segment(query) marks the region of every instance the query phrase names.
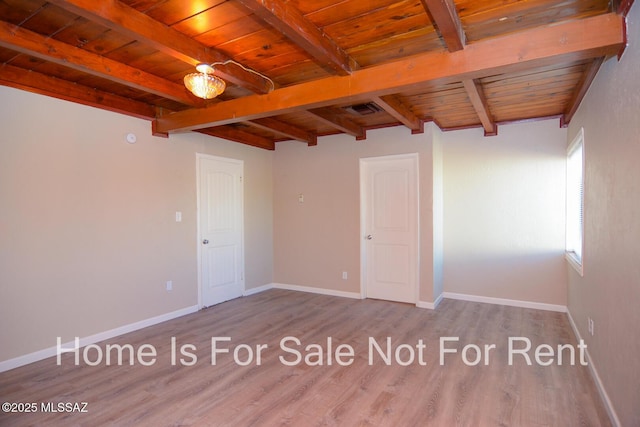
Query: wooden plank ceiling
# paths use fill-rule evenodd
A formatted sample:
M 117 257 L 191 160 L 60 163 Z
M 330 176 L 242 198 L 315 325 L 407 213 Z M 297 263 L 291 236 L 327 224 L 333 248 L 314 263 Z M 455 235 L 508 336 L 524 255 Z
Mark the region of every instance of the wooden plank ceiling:
M 415 133 L 422 132 L 424 122 L 433 121 L 443 130 L 483 126 L 486 135 L 496 135 L 499 123 L 556 116 L 568 124 L 604 58 L 621 53 L 625 45 L 625 15 L 633 0 L 610 3 L 604 0 L 278 0 L 0 0 L 0 84 L 151 120 L 156 136 L 192 130 L 271 150 L 282 140 L 295 140 L 315 146 L 318 136 L 343 133 L 365 140 L 367 129 L 403 125 Z M 216 66 L 216 74 L 227 82 L 227 90 L 217 98 L 205 101 L 190 94 L 181 81 L 198 64 L 230 61 L 241 63 Z

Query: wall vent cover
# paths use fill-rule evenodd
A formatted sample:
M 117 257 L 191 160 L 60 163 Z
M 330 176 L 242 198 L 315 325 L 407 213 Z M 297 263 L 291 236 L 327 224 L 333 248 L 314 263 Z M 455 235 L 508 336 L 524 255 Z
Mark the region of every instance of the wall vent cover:
M 364 116 L 374 114 L 382 111 L 382 108 L 373 102 L 367 102 L 369 103 L 358 104 L 346 107 L 344 107 L 345 110 L 352 114 L 360 116 Z

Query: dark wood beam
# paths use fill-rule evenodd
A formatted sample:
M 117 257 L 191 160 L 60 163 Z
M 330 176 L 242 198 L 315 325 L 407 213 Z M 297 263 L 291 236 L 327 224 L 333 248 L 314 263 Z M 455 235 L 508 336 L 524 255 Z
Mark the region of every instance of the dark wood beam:
M 261 19 L 283 34 L 312 56 L 325 68 L 342 75 L 347 75 L 357 68 L 357 63 L 320 29 L 304 17 L 297 8 L 287 1 L 279 0 L 237 0 L 243 5 Z
M 330 126 L 345 133 L 353 136 L 358 140 L 362 140 L 366 139 L 366 132 L 361 126 L 349 119 L 339 112 L 332 108 L 319 108 L 308 110 L 308 113 L 312 115 L 317 119 Z
M 0 67 L 0 84 L 48 96 L 110 111 L 124 114 L 143 119 L 150 120 L 155 118 L 155 108 L 150 105 L 84 86 L 46 75 L 5 64 Z
M 573 95 L 561 119 L 561 126 L 566 127 L 570 122 L 587 92 L 597 73 L 604 61 L 604 57 L 594 59 L 594 60 L 589 63 L 579 82 Z
M 290 139 L 307 143 L 309 147 L 317 145 L 317 136 L 314 134 L 285 122 L 271 118 L 264 118 L 252 121 L 242 122 L 248 125 L 261 129 L 273 132 L 279 135 Z
M 41 35 L 5 22 L 0 22 L 0 46 L 28 55 L 35 57 L 112 81 L 125 86 L 141 90 L 188 105 L 198 107 L 204 105 L 204 101 L 192 96 L 183 85 L 177 84 L 141 70 L 96 54 Z
M 612 9 L 618 13 L 624 16 L 628 16 L 627 15 L 632 6 L 634 2 L 634 0 L 613 0 L 613 7 Z
M 449 51 L 453 52 L 464 49 L 466 41 L 466 37 L 453 0 L 421 0 L 423 6 L 434 22 Z
M 164 138 L 168 138 L 169 134 L 166 132 L 160 132 L 157 128 L 157 122 L 154 120 L 152 123 L 152 127 L 151 132 L 153 136 L 161 137 Z M 156 107 L 155 111 L 156 113 L 156 118 L 161 117 L 168 112 L 161 107 Z
M 260 148 L 271 150 L 275 150 L 275 142 L 269 139 L 232 126 L 222 126 L 197 130 L 197 132 L 225 139 L 244 144 Z
M 149 45 L 162 52 L 194 66 L 200 63 L 224 62 L 230 59 L 227 55 L 210 48 L 199 42 L 117 0 L 51 0 L 50 3 L 95 22 L 124 35 Z M 216 74 L 231 83 L 248 89 L 255 93 L 265 94 L 272 90 L 271 84 L 263 78 L 240 67 L 216 65 Z
M 213 104 L 204 108 L 183 111 L 170 114 L 158 119 L 158 129 L 164 132 L 179 132 L 260 118 L 292 112 L 301 108 L 310 109 L 343 103 L 355 103 L 369 100 L 374 96 L 385 96 L 407 90 L 415 90 L 433 82 L 441 84 L 457 82 L 510 72 L 514 72 L 561 63 L 616 54 L 625 41 L 624 33 L 625 23 L 624 18 L 613 13 L 526 30 L 476 42 L 457 52 L 429 52 L 400 60 L 358 70 L 347 76 L 333 76 L 278 89 L 267 95 L 254 95 Z
M 492 136 L 497 135 L 497 127 L 492 116 L 483 89 L 478 79 L 467 79 L 462 82 L 469 98 L 481 122 L 485 132 L 485 136 Z
M 383 109 L 390 115 L 407 127 L 414 133 L 424 133 L 424 122 L 412 112 L 410 108 L 396 95 L 389 95 L 387 96 L 376 96 L 372 97 L 372 101 L 374 102 Z

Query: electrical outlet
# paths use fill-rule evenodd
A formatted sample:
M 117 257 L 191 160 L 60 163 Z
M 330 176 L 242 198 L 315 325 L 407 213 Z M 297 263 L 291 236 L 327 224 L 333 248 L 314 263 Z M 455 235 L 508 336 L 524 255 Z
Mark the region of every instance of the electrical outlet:
M 343 280 L 347 280 L 348 278 L 348 274 L 345 270 L 342 274 L 342 278 Z
M 166 282 L 166 290 L 168 291 L 172 291 L 173 285 L 172 286 L 172 282 L 171 280 Z

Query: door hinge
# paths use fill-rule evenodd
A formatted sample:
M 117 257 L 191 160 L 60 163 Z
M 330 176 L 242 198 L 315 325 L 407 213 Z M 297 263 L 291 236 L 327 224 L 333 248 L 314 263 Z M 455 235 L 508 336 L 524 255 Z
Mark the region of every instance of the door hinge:
M 243 181 L 243 177 L 241 176 L 239 177 L 241 184 Z

